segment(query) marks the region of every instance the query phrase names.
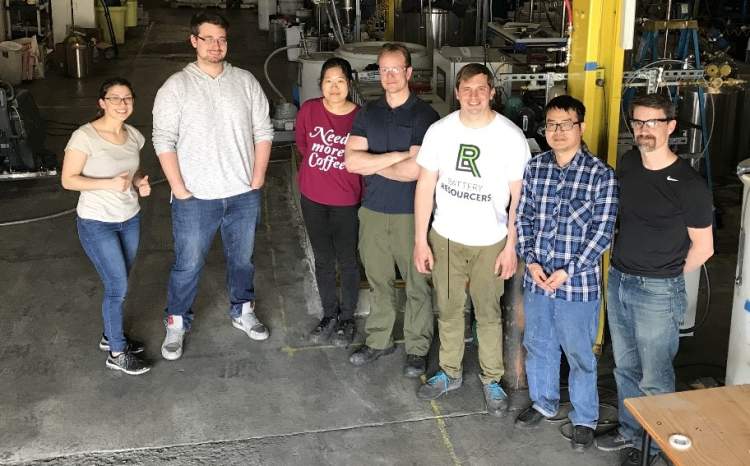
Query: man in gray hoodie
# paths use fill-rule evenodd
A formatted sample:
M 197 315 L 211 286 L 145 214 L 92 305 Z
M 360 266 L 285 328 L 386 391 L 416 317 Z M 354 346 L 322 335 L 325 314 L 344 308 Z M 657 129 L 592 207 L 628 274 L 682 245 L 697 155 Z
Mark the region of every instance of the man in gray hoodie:
M 190 25 L 190 40 L 197 53 L 197 60 L 169 78 L 156 94 L 153 112 L 153 143 L 161 165 L 172 191 L 172 213 L 175 257 L 168 284 L 166 316 L 166 337 L 162 346 L 162 356 L 170 361 L 181 358 L 184 336 L 194 318 L 192 310 L 205 257 L 216 233 L 220 228 L 227 264 L 227 285 L 231 305 L 229 311 L 233 326 L 246 332 L 251 339 L 264 340 L 270 334 L 255 314 L 254 266 L 252 260 L 255 232 L 261 216 L 260 189 L 263 185 L 270 155 L 273 131 L 269 116 L 268 101 L 259 83 L 250 72 L 236 68 L 226 62 L 228 21 L 220 15 L 209 11 L 193 15 Z

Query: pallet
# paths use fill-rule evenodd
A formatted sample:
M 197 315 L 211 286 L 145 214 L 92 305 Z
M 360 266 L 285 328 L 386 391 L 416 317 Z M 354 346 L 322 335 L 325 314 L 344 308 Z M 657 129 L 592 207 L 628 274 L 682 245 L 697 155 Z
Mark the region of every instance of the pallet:
M 175 1 L 171 1 L 167 0 L 169 4 L 172 9 L 182 8 L 203 9 L 214 8 L 223 9 L 227 9 L 227 3 L 209 3 L 207 2 L 203 3 Z M 254 9 L 256 5 L 252 4 L 243 4 L 245 3 L 239 5 L 239 9 Z

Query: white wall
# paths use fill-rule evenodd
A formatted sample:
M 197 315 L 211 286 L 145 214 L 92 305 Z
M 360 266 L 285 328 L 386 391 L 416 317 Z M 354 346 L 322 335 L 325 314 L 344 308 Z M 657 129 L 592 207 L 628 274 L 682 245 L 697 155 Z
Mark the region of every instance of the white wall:
M 53 0 L 51 3 L 51 12 L 53 24 L 53 38 L 55 43 L 62 42 L 65 38 L 67 26 L 71 24 L 72 20 L 72 6 L 69 0 Z
M 101 7 L 99 0 L 72 0 L 74 24 L 79 27 L 91 28 L 96 27 L 95 12 L 95 4 Z
M 95 10 L 95 3 L 100 0 L 53 0 L 51 3 L 54 28 L 53 33 L 54 42 L 57 43 L 64 41 L 68 26 L 73 25 L 80 27 L 92 28 L 96 27 Z

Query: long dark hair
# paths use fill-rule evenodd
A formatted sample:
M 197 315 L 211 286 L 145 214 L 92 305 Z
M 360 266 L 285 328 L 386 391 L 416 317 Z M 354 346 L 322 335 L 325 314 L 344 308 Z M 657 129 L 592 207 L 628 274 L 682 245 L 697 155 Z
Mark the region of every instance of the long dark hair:
M 353 72 L 350 63 L 346 59 L 338 57 L 332 57 L 325 61 L 321 69 L 319 80 L 319 85 L 321 88 L 327 70 L 334 68 L 340 68 L 347 82 L 351 95 L 351 91 L 353 83 Z
M 102 100 L 106 98 L 108 90 L 112 87 L 118 85 L 127 87 L 130 91 L 134 101 L 136 97 L 131 84 L 127 79 L 119 77 L 114 77 L 108 79 L 104 82 L 100 88 L 99 93 L 99 99 Z M 100 106 L 95 116 L 91 121 L 96 121 L 104 116 L 104 111 Z

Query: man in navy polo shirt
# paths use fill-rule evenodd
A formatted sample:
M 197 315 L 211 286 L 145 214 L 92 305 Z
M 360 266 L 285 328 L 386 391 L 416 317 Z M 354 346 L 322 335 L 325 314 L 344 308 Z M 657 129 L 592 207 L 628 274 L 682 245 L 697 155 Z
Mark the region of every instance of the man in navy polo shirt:
M 430 346 L 434 327 L 431 291 L 428 284 L 429 276 L 419 273 L 413 263 L 414 235 L 414 198 L 419 169 L 416 160 L 423 138 L 430 125 L 439 119 L 438 114 L 426 103 L 418 99 L 407 87 L 412 72 L 410 52 L 400 43 L 386 43 L 377 57 L 384 94 L 380 99 L 367 103 L 356 116 L 346 147 L 345 160 L 347 171 L 364 175 L 366 186 L 365 196 L 360 211 L 359 250 L 370 287 L 370 311 L 365 328 L 367 336 L 366 343 L 351 356 L 350 361 L 356 365 L 366 365 L 394 351 L 393 328 L 396 317 L 394 281 L 397 267 L 406 284 L 406 302 L 404 322 L 404 337 L 407 356 L 404 376 L 419 377 L 426 371 L 426 355 Z

